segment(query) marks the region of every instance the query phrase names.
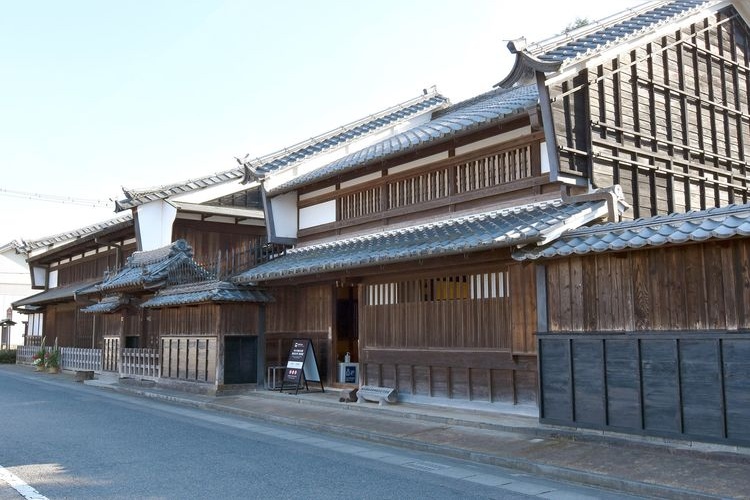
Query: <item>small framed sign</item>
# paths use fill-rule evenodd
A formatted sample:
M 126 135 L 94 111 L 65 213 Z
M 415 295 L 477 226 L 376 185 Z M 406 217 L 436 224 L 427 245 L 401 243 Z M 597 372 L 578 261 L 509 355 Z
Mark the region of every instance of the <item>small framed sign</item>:
M 308 382 L 316 382 L 320 383 L 321 393 L 324 389 L 319 370 L 312 342 L 310 339 L 294 339 L 290 349 L 282 383 L 279 392 L 283 392 L 285 388 L 290 389 L 289 385 L 295 387 L 295 394 L 298 393 L 300 386 L 304 379 L 305 389 L 309 392 L 309 386 Z

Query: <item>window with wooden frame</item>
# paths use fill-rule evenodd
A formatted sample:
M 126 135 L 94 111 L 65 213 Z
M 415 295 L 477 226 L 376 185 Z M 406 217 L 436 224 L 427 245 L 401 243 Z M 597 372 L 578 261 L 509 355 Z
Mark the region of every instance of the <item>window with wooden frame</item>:
M 509 284 L 508 273 L 500 271 L 464 275 L 423 278 L 397 282 L 370 284 L 365 287 L 365 297 L 366 305 L 377 306 L 421 302 L 430 302 L 454 300 L 477 300 L 503 298 L 509 297 Z

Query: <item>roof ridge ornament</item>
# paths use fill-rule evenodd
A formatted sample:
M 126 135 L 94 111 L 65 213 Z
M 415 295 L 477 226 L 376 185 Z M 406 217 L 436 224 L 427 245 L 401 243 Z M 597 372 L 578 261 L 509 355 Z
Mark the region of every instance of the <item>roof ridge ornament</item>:
M 626 202 L 624 194 L 620 184 L 612 186 L 597 189 L 589 193 L 571 196 L 566 193 L 563 188 L 561 196 L 564 203 L 575 203 L 587 201 L 592 201 L 603 200 L 607 201 L 608 211 L 608 220 L 611 222 L 619 222 L 621 213 L 629 209 L 630 205 Z

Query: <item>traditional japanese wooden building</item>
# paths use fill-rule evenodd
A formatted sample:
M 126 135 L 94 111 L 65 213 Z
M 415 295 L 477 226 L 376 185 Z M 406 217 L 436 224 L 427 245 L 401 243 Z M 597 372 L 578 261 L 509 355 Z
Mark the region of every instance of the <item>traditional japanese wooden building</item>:
M 747 248 L 748 159 L 750 136 L 750 5 L 745 1 L 684 1 L 654 2 L 571 35 L 539 44 L 512 43 L 509 48 L 517 54 L 516 67 L 502 85 L 537 79 L 553 171 L 594 187 L 619 183 L 632 210 L 624 215 L 632 221 L 575 230 L 542 247 L 521 249 L 513 255 L 519 260 L 537 264 L 537 318 L 540 379 L 540 417 L 546 422 L 607 430 L 746 445 L 750 443 L 747 362 L 750 345 L 747 316 L 749 286 Z
M 539 273 L 538 341 L 540 376 L 540 419 L 546 423 L 723 443 L 750 445 L 750 236 L 750 205 L 744 204 L 595 226 L 572 231 L 547 246 L 518 250 L 513 257 L 522 262 L 537 262 Z
M 558 293 L 546 279 L 545 267 L 513 263 L 510 247 L 546 245 L 566 231 L 608 215 L 614 222 L 627 204 L 626 219 L 747 202 L 748 86 L 748 7 L 743 2 L 676 0 L 650 3 L 535 45 L 517 39 L 508 45 L 517 58 L 511 73 L 493 91 L 434 113 L 430 121 L 302 175 L 282 179 L 270 174 L 263 181 L 269 240 L 296 245 L 286 256 L 242 273 L 235 282 L 268 284 L 280 300 L 268 309 L 269 362 L 283 361 L 287 339 L 302 335 L 314 338 L 331 382 L 344 352 L 356 353 L 362 383 L 396 386 L 402 395 L 459 401 L 536 401 L 537 330 L 548 312 L 543 298 Z M 543 237 L 533 231 L 545 225 L 544 210 L 555 206 L 559 224 Z M 582 201 L 602 188 L 599 211 L 583 209 Z M 291 320 L 298 303 L 317 306 Z M 518 212 L 529 215 L 529 219 L 512 219 Z M 622 331 L 633 322 L 623 318 Z
M 26 243 L 29 256 L 27 260 L 32 280 L 32 287 L 43 291 L 12 303 L 15 309 L 28 317 L 25 345 L 39 345 L 43 336 L 47 336 L 48 346 L 57 341 L 60 346 L 87 348 L 98 347 L 102 339 L 102 325 L 89 315 L 81 314 L 81 308 L 91 304 L 88 298 L 81 294 L 100 281 L 108 270 L 119 268 L 136 248 L 131 215 L 127 214 L 111 220 Z
M 160 284 L 138 307 L 149 310 L 158 349 L 177 365 L 199 367 L 189 373 L 176 370 L 173 379 L 221 385 L 222 348 L 227 340 L 256 353 L 256 382 L 262 382 L 264 366 L 284 364 L 293 338 L 312 339 L 325 383 L 340 383 L 339 366 L 348 353 L 359 369 L 358 383 L 395 387 L 403 399 L 460 405 L 524 402 L 550 423 L 729 442 L 747 442 L 746 382 L 748 265 L 746 252 L 750 121 L 750 6 L 741 0 L 659 0 L 539 43 L 517 39 L 507 45 L 517 59 L 510 73 L 493 90 L 454 105 L 435 91 L 274 154 L 254 159 L 238 159 L 239 167 L 204 178 L 148 190 L 127 190 L 117 209 L 133 211 L 135 248 L 145 256 L 183 238 L 194 248 L 196 262 L 211 254 L 230 266 L 204 282 Z M 119 297 L 104 298 L 93 309 L 123 306 Z M 171 351 L 175 339 L 188 350 Z M 208 355 L 213 338 L 219 355 Z M 238 366 L 251 371 L 249 358 Z

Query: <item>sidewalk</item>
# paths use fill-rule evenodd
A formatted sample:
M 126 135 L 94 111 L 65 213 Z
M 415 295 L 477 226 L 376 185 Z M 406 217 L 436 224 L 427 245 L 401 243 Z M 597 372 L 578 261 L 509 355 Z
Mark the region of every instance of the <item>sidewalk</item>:
M 750 498 L 750 449 L 607 434 L 590 431 L 578 431 L 539 424 L 536 417 L 517 413 L 509 406 L 506 413 L 405 403 L 383 406 L 372 403 L 340 403 L 338 389 L 327 389 L 325 393 L 301 393 L 297 395 L 272 391 L 252 391 L 237 395 L 207 396 L 144 386 L 128 380 L 101 379 L 86 381 L 87 385 L 188 406 L 230 413 L 259 421 L 287 425 L 488 464 L 492 464 L 563 480 L 649 497 L 681 499 L 698 498 Z M 74 384 L 72 375 L 65 373 L 56 380 L 67 379 Z

